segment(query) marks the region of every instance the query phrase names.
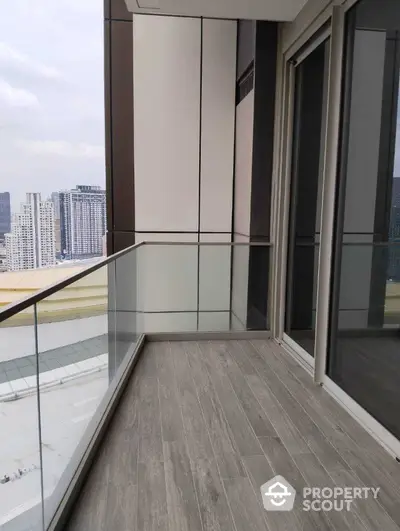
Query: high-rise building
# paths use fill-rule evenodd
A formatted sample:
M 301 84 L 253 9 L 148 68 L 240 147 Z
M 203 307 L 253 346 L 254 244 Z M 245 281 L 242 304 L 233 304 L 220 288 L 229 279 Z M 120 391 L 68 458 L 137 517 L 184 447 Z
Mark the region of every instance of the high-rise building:
M 61 234 L 60 211 L 60 200 L 58 192 L 53 192 L 48 200 L 53 202 L 54 207 L 55 219 L 55 238 L 56 254 L 58 258 L 61 253 Z
M 60 219 L 60 203 L 59 192 L 52 192 L 50 198 L 54 205 L 55 219 Z
M 70 259 L 95 257 L 103 255 L 103 237 L 106 231 L 106 211 L 105 190 L 102 190 L 100 186 L 95 186 L 77 185 L 75 189 L 67 191 L 63 191 L 59 192 L 60 212 L 61 250 L 64 257 Z
M 5 234 L 10 231 L 11 221 L 10 192 L 2 192 L 0 195 L 0 239 L 4 239 Z
M 55 238 L 54 206 L 51 201 L 42 201 L 39 193 L 28 193 L 26 197 L 26 202 L 21 205 L 21 211 L 12 215 L 11 232 L 5 234 L 7 266 L 8 270 L 14 271 L 26 269 L 34 269 L 40 267 L 54 266 L 56 263 Z
M 7 264 L 6 247 L 4 242 L 0 242 L 0 273 L 3 272 L 7 271 Z

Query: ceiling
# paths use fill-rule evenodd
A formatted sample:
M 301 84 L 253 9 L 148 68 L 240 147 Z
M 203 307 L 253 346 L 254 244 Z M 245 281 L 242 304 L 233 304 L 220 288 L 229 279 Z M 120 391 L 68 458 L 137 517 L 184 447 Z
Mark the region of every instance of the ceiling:
M 197 17 L 227 18 L 236 19 L 257 19 L 287 21 L 292 21 L 304 6 L 307 0 L 125 0 L 129 11 L 136 13 L 167 15 L 183 15 Z

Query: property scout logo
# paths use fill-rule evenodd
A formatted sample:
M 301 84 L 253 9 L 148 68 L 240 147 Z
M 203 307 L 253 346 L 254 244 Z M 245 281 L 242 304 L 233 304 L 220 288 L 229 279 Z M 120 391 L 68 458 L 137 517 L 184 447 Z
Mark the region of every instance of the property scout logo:
M 369 497 L 377 498 L 380 487 L 336 487 L 306 487 L 302 489 L 301 509 L 305 511 L 350 511 L 353 501 L 359 499 L 366 499 Z M 279 475 L 273 478 L 260 487 L 264 508 L 268 511 L 289 511 L 293 509 L 294 503 L 296 496 L 296 491 L 286 479 Z

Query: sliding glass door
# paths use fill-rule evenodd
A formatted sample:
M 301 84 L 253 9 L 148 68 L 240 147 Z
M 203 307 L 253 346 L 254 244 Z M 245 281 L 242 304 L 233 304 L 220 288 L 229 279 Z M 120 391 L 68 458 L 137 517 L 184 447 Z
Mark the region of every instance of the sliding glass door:
M 290 185 L 289 225 L 288 238 L 285 319 L 285 333 L 301 347 L 310 357 L 314 355 L 317 283 L 318 275 L 320 234 L 324 144 L 325 140 L 327 92 L 330 41 L 328 37 L 307 55 L 303 53 L 295 69 L 293 140 Z
M 330 329 L 329 368 L 329 377 L 396 436 L 400 437 L 400 151 L 399 83 L 400 65 L 400 2 L 391 0 L 360 0 L 346 15 L 346 47 L 340 159 L 338 181 Z

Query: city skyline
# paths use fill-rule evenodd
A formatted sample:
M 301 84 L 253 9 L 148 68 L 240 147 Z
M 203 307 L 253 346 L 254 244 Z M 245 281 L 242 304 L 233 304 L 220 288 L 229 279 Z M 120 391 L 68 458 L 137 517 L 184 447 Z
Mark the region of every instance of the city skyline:
M 104 143 L 103 4 L 97 0 L 78 1 L 60 0 L 54 3 L 47 0 L 37 0 L 34 6 L 27 0 L 16 0 L 4 5 L 4 11 L 0 21 L 0 114 L 2 118 L 0 129 L 0 152 L 3 178 L 0 187 L 10 192 L 13 212 L 18 211 L 27 191 L 40 192 L 45 199 L 55 190 L 70 189 L 78 182 L 104 186 L 105 178 Z
M 2 270 L 16 271 L 56 266 L 59 261 L 93 258 L 103 255 L 104 245 L 104 236 L 106 232 L 106 212 L 105 189 L 99 186 L 85 185 L 80 184 L 69 190 L 54 191 L 46 198 L 42 198 L 40 192 L 26 193 L 26 201 L 21 203 L 19 210 L 9 214 L 11 226 L 9 231 L 5 235 L 1 245 L 5 252 L 5 267 L 2 263 Z M 3 192 L 0 197 L 9 201 L 9 192 Z M 2 222 L 7 223 L 6 219 Z

